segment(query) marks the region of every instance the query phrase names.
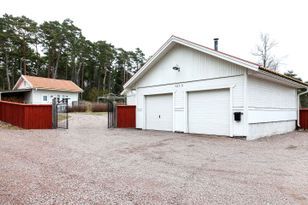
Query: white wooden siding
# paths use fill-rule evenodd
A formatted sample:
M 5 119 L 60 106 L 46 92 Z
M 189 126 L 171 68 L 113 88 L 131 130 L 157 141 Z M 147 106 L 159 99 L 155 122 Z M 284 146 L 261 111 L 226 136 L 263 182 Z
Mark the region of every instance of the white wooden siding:
M 32 104 L 51 104 L 54 97 L 60 97 L 60 99 L 63 99 L 63 95 L 66 99 L 66 95 L 69 98 L 68 102 L 70 106 L 73 103 L 71 102 L 78 101 L 78 93 L 66 92 L 57 91 L 41 90 L 32 90 L 32 97 L 31 95 Z M 47 96 L 47 101 L 43 101 L 43 96 Z
M 248 101 L 248 134 L 247 139 L 254 139 L 258 138 L 286 132 L 291 131 L 295 129 L 295 122 L 297 119 L 297 92 L 295 88 L 288 87 L 284 85 L 279 84 L 263 79 L 252 76 L 248 76 L 248 85 L 247 89 Z
M 248 111 L 249 109 L 248 118 L 248 123 L 268 122 L 279 121 L 292 120 L 296 120 L 297 116 L 297 93 L 296 89 L 289 87 L 251 76 L 248 76 Z
M 296 89 L 289 87 L 258 78 L 249 75 L 248 80 L 248 106 L 250 107 L 265 108 L 295 108 L 297 107 L 296 96 Z
M 126 97 L 126 101 L 127 105 L 136 105 L 136 92 L 135 91 L 131 91 L 127 93 Z
M 18 85 L 17 85 L 16 89 L 27 89 L 31 88 L 31 87 L 28 82 L 23 79 L 21 80 L 20 80 Z
M 152 85 L 157 85 L 168 84 L 191 81 L 205 79 L 217 78 L 238 75 L 242 75 L 245 69 L 241 67 L 234 64 L 229 63 L 225 61 L 200 52 L 183 46 L 177 45 L 168 53 L 155 65 L 147 73 L 147 74 L 140 79 L 134 87 L 143 87 Z M 171 68 L 177 65 L 180 67 L 180 72 L 176 71 Z
M 264 137 L 273 136 L 271 135 L 281 134 L 293 131 L 296 127 L 296 125 L 295 121 L 278 121 L 280 122 L 276 122 L 258 123 L 250 124 L 249 127 L 249 135 L 247 136 L 247 140 L 252 140 Z

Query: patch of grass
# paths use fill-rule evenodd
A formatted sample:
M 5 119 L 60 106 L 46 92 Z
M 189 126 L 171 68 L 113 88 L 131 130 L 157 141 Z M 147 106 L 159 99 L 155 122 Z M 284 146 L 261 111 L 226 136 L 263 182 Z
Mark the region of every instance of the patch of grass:
M 66 114 L 67 115 L 66 113 L 58 113 L 58 121 L 62 121 L 66 119 Z M 68 119 L 72 117 L 69 115 L 67 116 L 68 118 Z
M 22 128 L 15 126 L 5 122 L 1 121 L 0 122 L 0 129 L 4 129 L 17 130 L 22 129 Z

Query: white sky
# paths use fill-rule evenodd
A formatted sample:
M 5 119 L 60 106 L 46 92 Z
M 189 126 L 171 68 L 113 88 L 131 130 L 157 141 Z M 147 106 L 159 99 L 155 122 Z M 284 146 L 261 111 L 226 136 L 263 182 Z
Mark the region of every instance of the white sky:
M 279 57 L 283 57 L 283 64 L 280 68 L 280 73 L 292 68 L 299 76 L 308 81 L 308 66 L 306 60 L 308 54 L 306 50 L 308 46 L 308 1 L 302 0 L 215 0 L 211 1 L 203 0 L 111 0 L 54 0 L 50 1 L 38 0 L 0 0 L 0 14 L 24 15 L 40 23 L 50 20 L 57 20 L 61 21 L 67 18 L 72 19 L 78 27 L 82 29 L 84 35 L 91 40 L 105 40 L 121 48 L 128 49 L 141 48 L 147 56 L 152 55 L 172 34 L 213 48 L 213 37 L 220 37 L 219 50 L 248 60 L 255 61 L 251 53 L 254 49 L 261 32 L 269 33 L 272 39 L 280 43 L 274 53 Z

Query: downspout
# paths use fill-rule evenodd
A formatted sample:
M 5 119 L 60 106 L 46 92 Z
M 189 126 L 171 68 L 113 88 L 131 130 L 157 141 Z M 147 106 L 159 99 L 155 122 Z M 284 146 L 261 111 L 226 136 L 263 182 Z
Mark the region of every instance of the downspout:
M 308 93 L 308 88 L 305 89 L 307 90 L 303 92 L 298 94 L 298 100 L 297 98 L 298 103 L 297 108 L 297 126 L 300 127 L 300 96 L 301 96 Z

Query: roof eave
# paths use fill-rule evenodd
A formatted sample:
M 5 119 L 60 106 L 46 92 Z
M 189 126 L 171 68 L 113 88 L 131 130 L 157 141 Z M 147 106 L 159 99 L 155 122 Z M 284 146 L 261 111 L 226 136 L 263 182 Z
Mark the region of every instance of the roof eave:
M 308 84 L 298 80 L 285 75 L 279 73 L 265 68 L 261 66 L 260 65 L 259 70 L 260 70 L 265 73 L 269 73 L 270 74 L 275 75 L 294 85 L 295 84 L 300 86 L 297 87 L 302 88 L 307 88 L 308 86 Z
M 84 91 L 82 89 L 79 91 L 76 90 L 76 91 L 69 90 L 59 89 L 46 88 L 42 87 L 34 87 L 36 88 L 31 88 L 34 89 L 42 90 L 55 91 L 65 92 L 78 93 L 83 93 Z

